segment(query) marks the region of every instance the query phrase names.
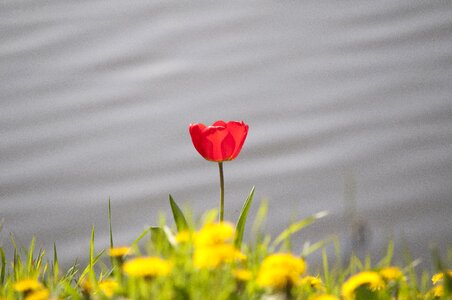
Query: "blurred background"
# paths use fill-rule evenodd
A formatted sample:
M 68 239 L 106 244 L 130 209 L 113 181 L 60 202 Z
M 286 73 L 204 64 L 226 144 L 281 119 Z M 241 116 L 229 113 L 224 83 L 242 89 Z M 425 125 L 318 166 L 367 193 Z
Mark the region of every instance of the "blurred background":
M 239 158 L 225 164 L 226 200 L 226 219 L 236 221 L 243 202 L 252 187 L 257 186 L 251 219 L 262 200 L 267 199 L 270 207 L 266 228 L 273 236 L 293 221 L 324 210 L 331 213 L 293 239 L 299 250 L 306 241 L 315 242 L 331 234 L 338 234 L 345 254 L 351 251 L 369 251 L 378 259 L 385 250 L 389 238 L 394 239 L 398 253 L 410 248 L 414 258 L 430 261 L 432 245 L 437 245 L 444 253 L 452 239 L 452 2 L 443 0 L 407 1 L 175 1 L 123 1 L 117 0 L 61 1 L 2 0 L 0 4 L 0 189 L 1 246 L 10 247 L 9 234 L 14 234 L 19 245 L 27 246 L 32 236 L 37 236 L 37 244 L 50 252 L 55 241 L 62 261 L 68 263 L 88 257 L 90 230 L 95 225 L 97 249 L 108 246 L 107 206 L 110 197 L 113 211 L 113 230 L 116 244 L 131 243 L 147 225 L 157 225 L 159 213 L 170 213 L 167 197 L 169 193 L 183 206 L 191 207 L 195 216 L 218 205 L 218 170 L 216 164 L 204 160 L 192 147 L 187 124 L 197 122 L 209 124 L 217 120 L 244 120 L 251 128 Z

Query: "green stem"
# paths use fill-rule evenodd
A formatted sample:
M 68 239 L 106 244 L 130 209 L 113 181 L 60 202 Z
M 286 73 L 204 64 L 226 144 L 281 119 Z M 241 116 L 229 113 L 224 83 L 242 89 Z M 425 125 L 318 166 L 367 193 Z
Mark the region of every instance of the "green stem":
M 224 219 L 224 185 L 223 166 L 223 162 L 219 162 L 218 164 L 219 166 L 220 184 L 220 215 L 219 217 L 221 223 Z

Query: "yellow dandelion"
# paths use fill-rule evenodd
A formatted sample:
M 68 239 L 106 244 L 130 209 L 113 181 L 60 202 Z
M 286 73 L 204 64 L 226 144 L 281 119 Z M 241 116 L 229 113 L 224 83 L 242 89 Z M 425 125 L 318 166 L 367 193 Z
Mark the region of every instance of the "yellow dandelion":
M 352 276 L 342 285 L 342 294 L 345 299 L 354 299 L 356 289 L 362 286 L 366 285 L 372 290 L 376 290 L 380 289 L 384 286 L 384 282 L 381 276 L 376 272 L 369 271 L 365 271 Z
M 441 273 L 434 274 L 431 279 L 433 284 L 435 285 L 441 282 L 442 282 L 444 275 L 445 274 L 441 272 Z
M 310 298 L 308 299 L 311 300 L 338 300 L 340 299 L 335 296 L 330 294 L 320 294 L 322 295 L 317 295 Z
M 240 281 L 248 281 L 252 279 L 252 272 L 248 270 L 244 269 L 235 269 L 234 271 L 233 269 L 233 274 L 234 278 L 235 278 Z
M 321 279 L 317 277 L 311 276 L 306 276 L 301 279 L 300 284 L 308 286 L 317 290 L 324 290 L 325 288 Z
M 193 260 L 194 266 L 198 268 L 216 268 L 224 263 L 229 263 L 234 261 L 238 261 L 245 260 L 246 256 L 231 244 L 221 244 L 215 246 L 196 248 L 194 253 Z
M 36 290 L 44 288 L 43 287 L 43 286 L 38 280 L 34 279 L 26 279 L 19 281 L 14 284 L 14 289 L 18 292 L 24 292 Z
M 262 287 L 266 287 L 276 289 L 282 289 L 290 285 L 295 285 L 300 283 L 300 276 L 304 273 L 306 266 L 304 260 L 288 253 L 277 253 L 266 257 L 263 261 L 257 277 L 257 283 Z
M 389 266 L 380 270 L 379 273 L 386 281 L 397 281 L 403 279 L 403 275 L 404 276 L 402 272 L 398 267 L 393 266 Z
M 132 248 L 130 247 L 125 246 L 121 247 L 117 247 L 111 248 L 108 250 L 108 255 L 111 257 L 121 257 L 132 254 Z
M 117 291 L 119 286 L 118 282 L 112 279 L 107 279 L 99 283 L 99 289 L 108 297 L 112 297 L 116 291 Z
M 444 296 L 444 287 L 441 285 L 436 285 L 438 286 L 434 286 L 432 289 L 431 288 L 427 294 L 427 297 L 432 298 L 440 298 Z
M 48 300 L 50 295 L 50 294 L 49 290 L 44 288 L 45 289 L 42 289 L 34 291 L 27 296 L 26 295 L 25 300 Z
M 125 262 L 123 269 L 124 273 L 130 276 L 135 277 L 146 277 L 167 276 L 171 272 L 172 266 L 170 262 L 165 260 L 158 257 L 138 257 Z
M 235 232 L 233 224 L 226 222 L 220 222 L 218 223 L 209 223 L 203 226 L 195 235 L 195 247 L 209 247 L 219 245 L 226 243 L 231 243 L 234 237 Z
M 186 243 L 190 242 L 192 238 L 192 234 L 190 231 L 186 230 L 182 230 L 176 234 L 175 239 L 178 244 Z
M 444 273 L 442 272 L 438 273 L 437 273 L 432 276 L 432 283 L 435 285 L 443 281 L 444 277 Z M 448 276 L 452 278 L 452 270 L 448 270 L 447 272 Z

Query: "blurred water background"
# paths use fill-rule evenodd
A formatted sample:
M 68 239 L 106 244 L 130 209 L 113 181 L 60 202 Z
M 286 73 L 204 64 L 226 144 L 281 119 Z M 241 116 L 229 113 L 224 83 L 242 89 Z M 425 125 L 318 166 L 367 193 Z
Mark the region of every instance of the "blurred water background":
M 61 258 L 66 264 L 87 257 L 91 226 L 95 225 L 97 249 L 108 246 L 107 202 L 111 197 L 114 235 L 117 244 L 129 243 L 148 225 L 157 225 L 159 212 L 170 213 L 167 199 L 169 192 L 183 206 L 190 206 L 196 215 L 218 205 L 218 171 L 216 165 L 202 159 L 192 146 L 188 131 L 190 122 L 211 123 L 218 119 L 243 120 L 250 125 L 249 135 L 239 158 L 225 164 L 226 196 L 226 219 L 236 220 L 242 204 L 252 186 L 257 186 L 253 216 L 261 199 L 268 199 L 270 208 L 266 229 L 275 234 L 292 221 L 323 210 L 331 213 L 293 240 L 298 247 L 308 240 L 315 242 L 331 234 L 339 235 L 345 253 L 356 243 L 378 257 L 385 249 L 388 237 L 394 238 L 398 252 L 408 246 L 414 256 L 429 261 L 432 244 L 446 250 L 452 238 L 452 2 L 444 0 L 406 1 L 122 1 L 117 0 L 61 1 L 2 0 L 0 7 L 0 217 L 3 221 L 1 244 L 9 248 L 9 233 L 14 233 L 19 244 L 25 245 L 36 235 L 39 245 L 50 251 L 55 241 Z

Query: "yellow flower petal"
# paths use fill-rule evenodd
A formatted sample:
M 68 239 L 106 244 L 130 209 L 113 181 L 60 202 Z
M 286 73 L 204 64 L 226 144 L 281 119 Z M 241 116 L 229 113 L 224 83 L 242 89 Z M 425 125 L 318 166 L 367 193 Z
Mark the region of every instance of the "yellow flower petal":
M 50 293 L 48 289 L 42 289 L 33 292 L 26 297 L 25 296 L 25 300 L 48 300 L 50 295 Z
M 266 287 L 276 289 L 282 289 L 290 284 L 295 285 L 301 283 L 300 277 L 307 267 L 303 259 L 294 256 L 288 253 L 277 253 L 266 257 L 263 261 L 257 277 L 257 283 L 262 287 Z
M 214 246 L 232 242 L 235 232 L 233 224 L 226 222 L 221 222 L 217 223 L 209 223 L 203 226 L 194 236 L 195 240 L 195 247 L 201 248 Z
M 342 294 L 345 299 L 354 299 L 356 289 L 361 286 L 366 285 L 372 290 L 376 290 L 380 289 L 384 286 L 384 282 L 381 276 L 376 272 L 369 271 L 365 271 L 352 276 L 342 285 Z
M 38 280 L 34 279 L 26 279 L 19 281 L 14 284 L 14 289 L 18 292 L 23 292 L 27 291 L 36 290 L 43 288 L 43 286 Z
M 108 297 L 112 297 L 119 286 L 118 282 L 112 279 L 107 279 L 99 283 L 99 289 Z
M 198 268 L 215 268 L 219 267 L 222 263 L 229 263 L 234 261 L 238 261 L 246 259 L 246 256 L 238 250 L 231 244 L 221 244 L 208 247 L 196 248 L 194 253 L 193 260 L 194 266 Z
M 123 269 L 124 273 L 130 276 L 135 277 L 147 277 L 162 276 L 166 276 L 170 274 L 172 268 L 172 264 L 168 261 L 165 260 L 158 257 L 138 257 L 140 258 L 135 258 L 128 261 L 124 263 Z
M 242 281 L 248 281 L 252 279 L 252 272 L 248 270 L 244 269 L 237 269 L 233 271 L 233 275 L 237 280 Z
M 321 279 L 317 277 L 311 276 L 306 276 L 302 278 L 300 282 L 303 285 L 307 285 L 311 287 L 312 288 L 319 290 L 324 290 L 325 288 Z
M 380 270 L 379 273 L 385 280 L 390 281 L 396 281 L 402 279 L 403 279 L 403 274 L 401 270 L 397 267 L 393 266 L 389 266 Z
M 112 257 L 121 257 L 132 254 L 132 249 L 133 248 L 124 246 L 125 247 L 118 247 L 110 248 L 108 251 L 108 255 Z

